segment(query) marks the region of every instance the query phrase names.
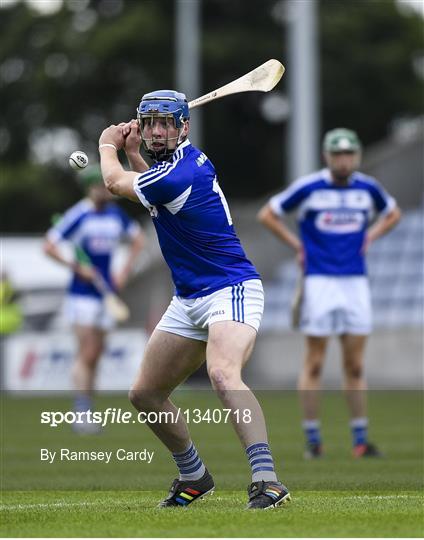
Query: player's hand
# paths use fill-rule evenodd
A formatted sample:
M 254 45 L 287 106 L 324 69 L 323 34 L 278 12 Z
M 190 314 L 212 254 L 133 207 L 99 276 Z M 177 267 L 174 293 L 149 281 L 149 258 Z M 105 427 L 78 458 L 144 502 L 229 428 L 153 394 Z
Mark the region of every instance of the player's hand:
M 123 125 L 123 134 L 125 138 L 124 149 L 127 154 L 138 154 L 140 149 L 141 141 L 141 135 L 138 122 L 134 118 L 131 121 Z
M 116 273 L 113 277 L 113 282 L 115 287 L 117 291 L 121 291 L 126 285 L 128 281 L 129 275 L 128 271 L 123 270 L 117 274 Z
M 125 142 L 125 138 L 123 134 L 123 125 L 122 124 L 118 125 L 112 125 L 105 129 L 102 133 L 99 139 L 99 145 L 104 144 L 114 144 L 118 150 L 123 149 Z
M 304 271 L 305 267 L 305 254 L 304 249 L 302 244 L 296 251 L 296 261 L 302 271 Z
M 74 270 L 75 272 L 78 276 L 79 277 L 85 281 L 89 282 L 93 282 L 95 279 L 96 274 L 94 269 L 90 266 L 83 264 L 77 264 Z
M 366 234 L 364 240 L 363 244 L 361 248 L 361 253 L 363 256 L 367 254 L 369 249 L 372 242 L 372 240 L 369 234 Z

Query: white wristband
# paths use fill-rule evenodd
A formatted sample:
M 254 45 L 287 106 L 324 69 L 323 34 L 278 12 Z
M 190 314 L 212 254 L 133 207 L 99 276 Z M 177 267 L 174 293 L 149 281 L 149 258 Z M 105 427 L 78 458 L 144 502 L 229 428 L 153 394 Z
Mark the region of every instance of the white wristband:
M 116 146 L 114 144 L 110 143 L 103 143 L 105 144 L 100 144 L 99 147 L 99 151 L 102 148 L 106 147 L 110 147 L 115 149 L 116 152 L 118 150 Z

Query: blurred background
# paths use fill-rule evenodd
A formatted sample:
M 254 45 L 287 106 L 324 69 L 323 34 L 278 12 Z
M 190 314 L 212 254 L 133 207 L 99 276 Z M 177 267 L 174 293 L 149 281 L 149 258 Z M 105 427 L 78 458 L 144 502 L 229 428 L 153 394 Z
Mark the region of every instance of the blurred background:
M 0 0 L 0 98 L 2 117 L 0 132 L 0 188 L 2 299 L 2 319 L 8 318 L 8 325 L 2 325 L 2 387 L 21 390 L 70 388 L 69 369 L 76 346 L 62 316 L 61 307 L 69 273 L 43 255 L 41 242 L 54 214 L 60 213 L 84 196 L 67 159 L 74 150 L 84 150 L 92 163 L 98 161 L 97 142 L 105 126 L 132 118 L 143 93 L 156 89 L 177 88 L 193 99 L 248 72 L 270 58 L 277 58 L 287 67 L 283 79 L 271 93 L 240 93 L 193 110 L 191 141 L 202 148 L 215 165 L 223 189 L 230 203 L 236 229 L 248 254 L 265 279 L 266 306 L 262 329 L 246 378 L 255 387 L 294 387 L 302 358 L 302 336 L 289 328 L 289 310 L 297 274 L 292 254 L 255 221 L 255 214 L 268 198 L 298 177 L 321 167 L 320 140 L 327 129 L 342 126 L 357 130 L 365 147 L 362 170 L 377 177 L 396 198 L 404 213 L 400 226 L 372 247 L 369 262 L 376 329 L 367 348 L 368 381 L 373 388 L 420 388 L 423 375 L 423 294 L 424 284 L 423 207 L 424 3 L 420 0 L 190 0 Z M 149 216 L 142 206 L 120 200 L 123 207 L 143 225 L 148 241 L 123 296 L 131 310 L 131 321 L 111 334 L 98 383 L 101 389 L 127 389 L 140 358 L 145 341 L 170 301 L 172 289 L 169 273 L 161 257 Z M 323 379 L 328 387 L 340 382 L 341 373 L 337 345 L 333 343 Z M 125 251 L 123 247 L 113 264 L 120 265 Z M 201 370 L 192 380 L 202 383 L 205 374 Z

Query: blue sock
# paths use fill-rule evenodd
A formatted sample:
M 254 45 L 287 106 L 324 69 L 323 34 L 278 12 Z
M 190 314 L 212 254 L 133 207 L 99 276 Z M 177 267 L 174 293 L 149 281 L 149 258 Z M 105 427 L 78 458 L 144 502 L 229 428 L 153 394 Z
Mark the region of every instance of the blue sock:
M 89 410 L 93 410 L 93 403 L 92 399 L 89 395 L 85 394 L 79 394 L 75 396 L 74 405 L 74 411 L 77 412 L 85 412 Z
M 367 444 L 368 438 L 368 419 L 365 417 L 360 417 L 358 418 L 353 418 L 350 423 L 351 430 L 352 434 L 353 446 L 362 445 Z
M 252 482 L 262 481 L 276 481 L 277 479 L 274 467 L 273 459 L 270 451 L 269 446 L 266 442 L 262 442 L 253 444 L 246 448 L 246 452 L 252 471 Z
M 321 439 L 320 424 L 319 420 L 305 420 L 301 423 L 305 434 L 306 440 L 309 445 L 321 445 Z
M 198 480 L 205 474 L 205 467 L 199 456 L 196 448 L 191 441 L 187 450 L 181 453 L 173 453 L 172 455 L 179 470 L 179 480 Z

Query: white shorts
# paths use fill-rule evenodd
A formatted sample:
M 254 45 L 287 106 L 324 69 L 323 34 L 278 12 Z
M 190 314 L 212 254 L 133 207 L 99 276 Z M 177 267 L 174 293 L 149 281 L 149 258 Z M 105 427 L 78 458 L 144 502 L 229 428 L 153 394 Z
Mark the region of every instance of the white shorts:
M 106 310 L 105 304 L 103 299 L 92 297 L 93 296 L 75 295 L 71 295 L 66 296 L 64 308 L 66 318 L 71 325 L 95 327 L 104 330 L 109 330 L 114 326 L 115 322 Z
M 207 341 L 209 325 L 219 321 L 235 321 L 247 324 L 258 331 L 263 313 L 264 303 L 264 296 L 262 284 L 259 279 L 254 279 L 221 289 L 207 296 L 190 299 L 174 296 L 171 302 L 156 328 L 165 331 L 193 339 Z
M 372 318 L 370 292 L 367 276 L 338 277 L 328 276 L 306 276 L 304 283 L 303 302 L 301 312 L 300 328 L 305 335 L 318 336 L 325 336 L 345 334 L 366 335 L 372 331 Z

